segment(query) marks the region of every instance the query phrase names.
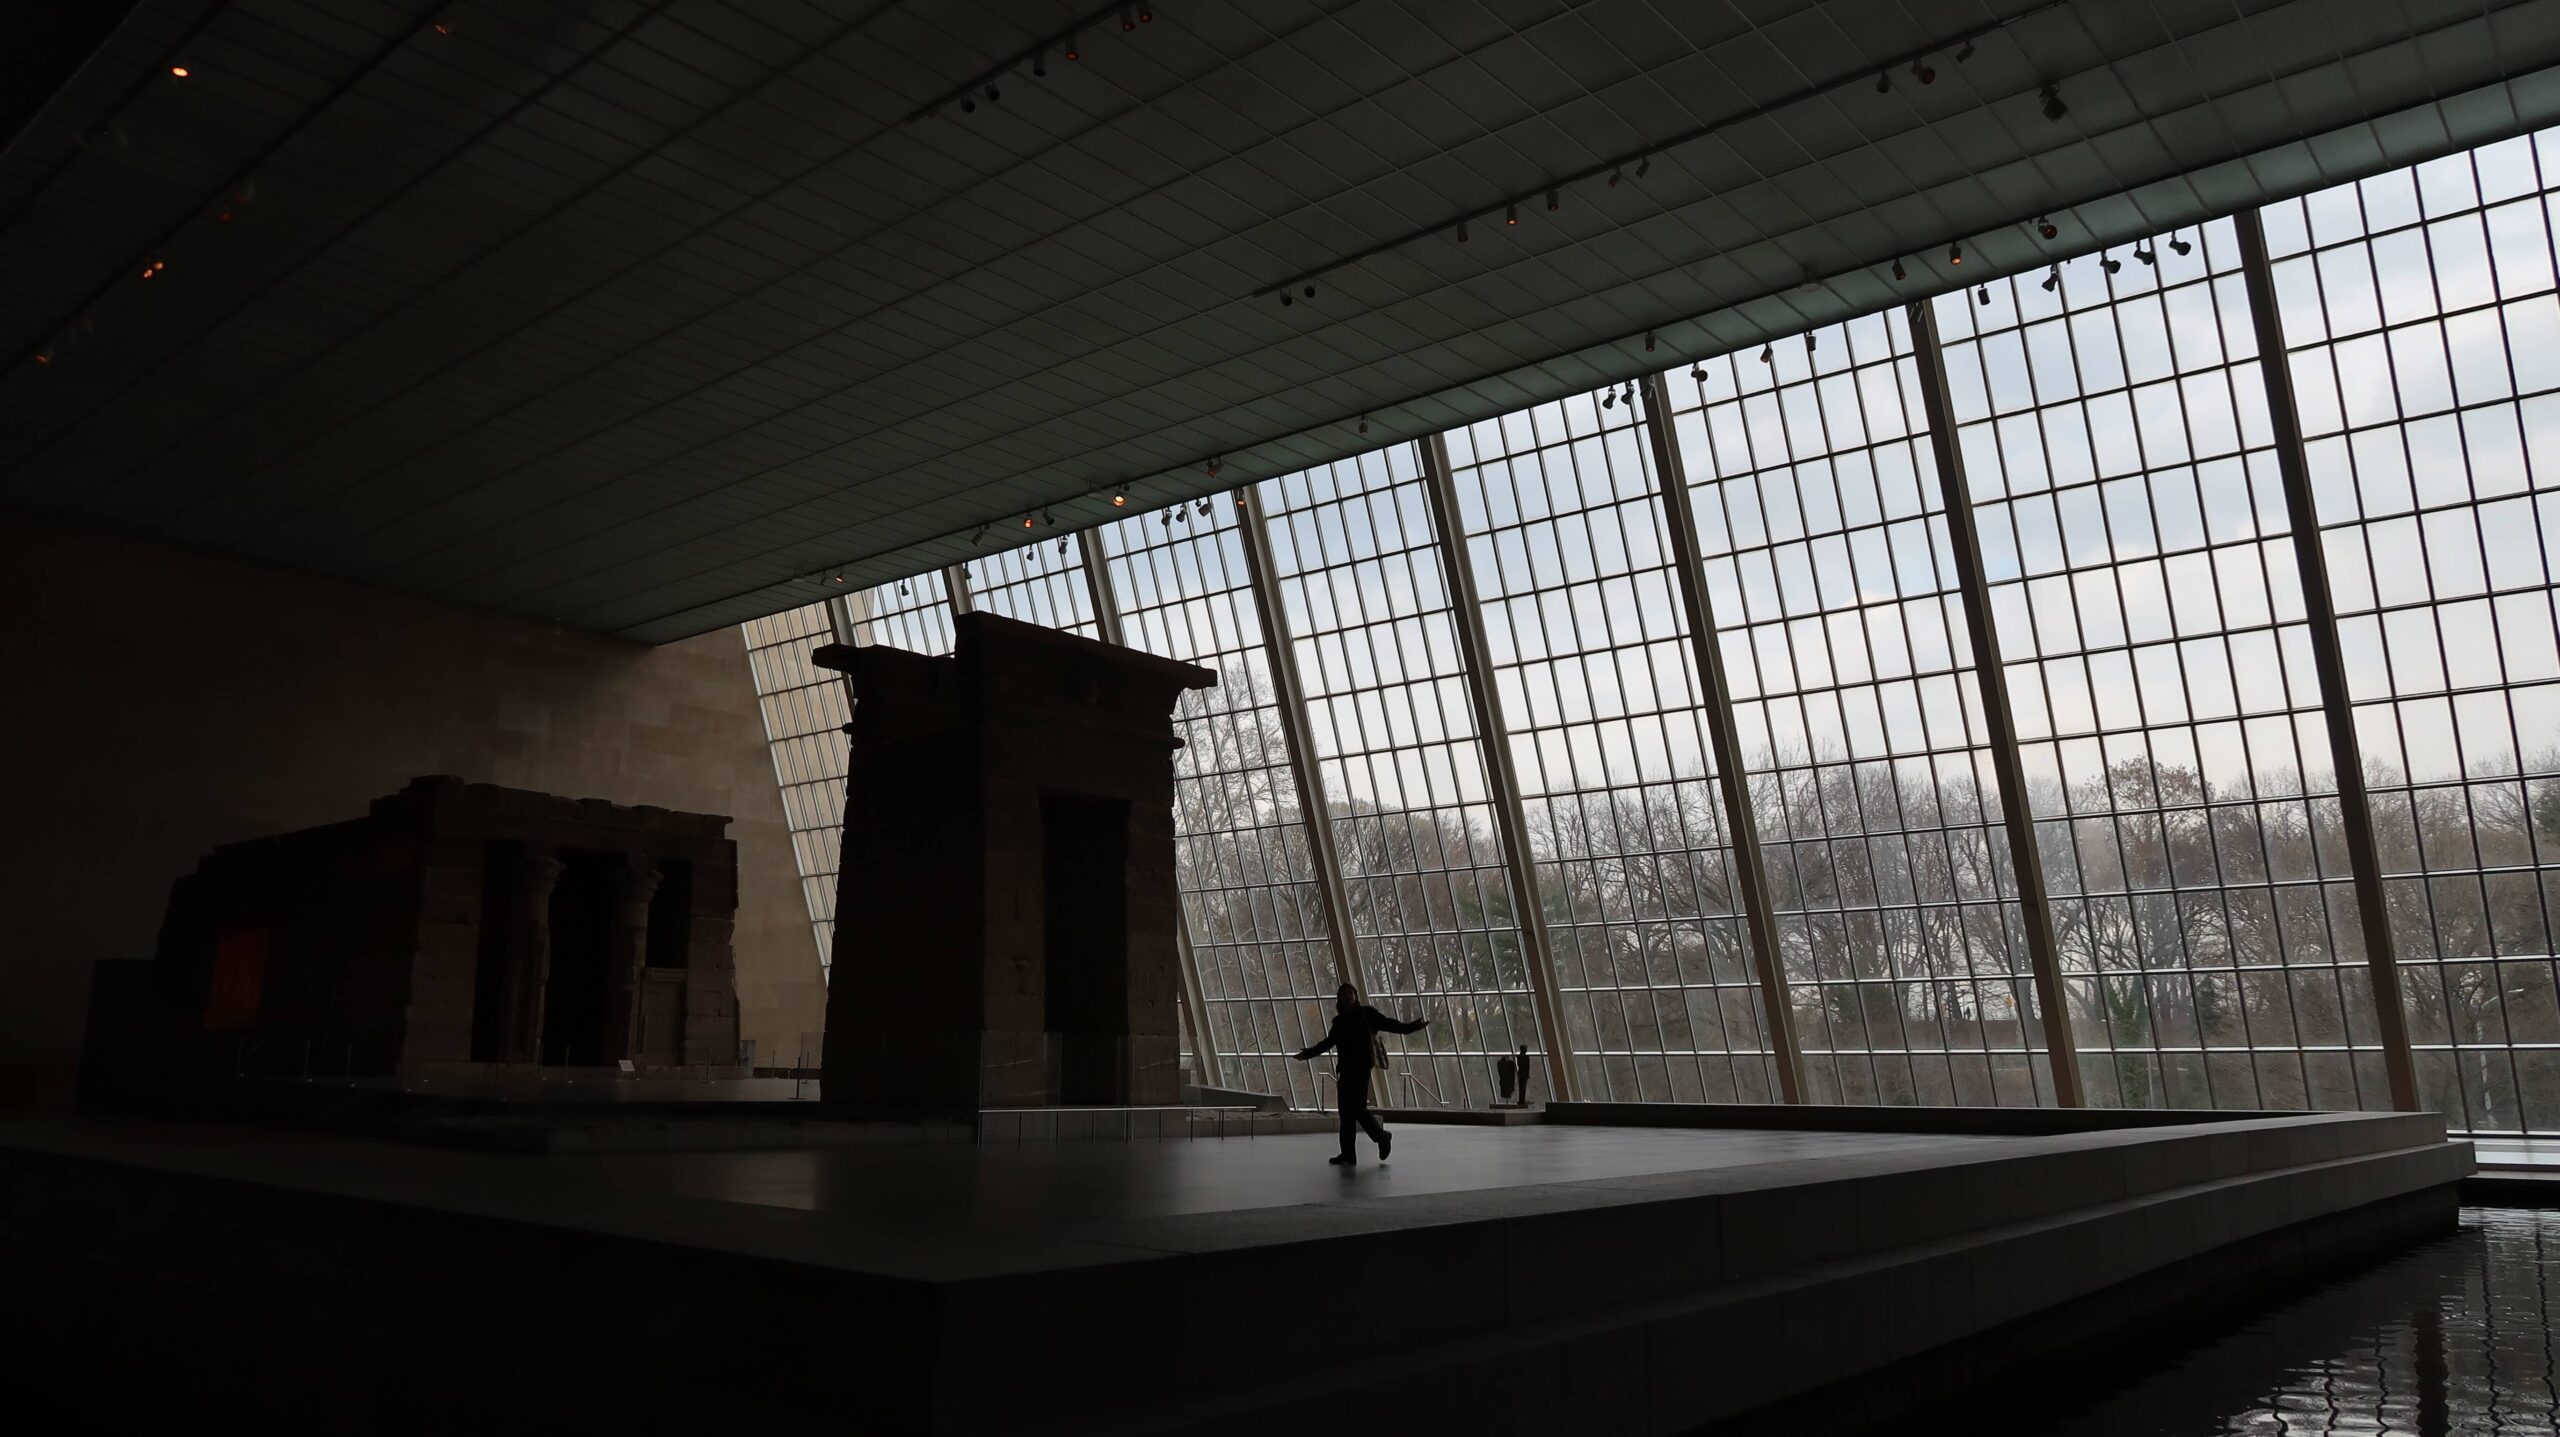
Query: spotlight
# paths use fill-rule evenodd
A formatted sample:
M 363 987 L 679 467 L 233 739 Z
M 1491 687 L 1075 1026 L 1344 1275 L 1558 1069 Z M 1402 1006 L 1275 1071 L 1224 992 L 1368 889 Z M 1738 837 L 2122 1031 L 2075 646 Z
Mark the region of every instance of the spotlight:
M 2058 287 L 2060 275 L 2060 269 L 2058 263 L 2050 267 L 2047 277 L 2040 284 L 2041 289 L 2049 293 L 2054 292 Z
M 2170 246 L 2175 253 L 2182 257 L 2191 254 L 2193 247 L 2192 243 L 2184 240 L 2179 234 L 2173 232 Z
M 1167 511 L 1160 516 L 1160 526 L 1169 529 L 1173 521 L 1173 515 L 1172 511 Z
M 1614 406 L 1616 399 L 1616 392 L 1612 390 L 1606 390 L 1604 396 L 1601 407 L 1605 410 Z
M 1222 466 L 1222 458 L 1213 456 L 1207 463 L 1207 472 L 1210 477 L 1215 478 L 1220 474 Z
M 1518 222 L 1518 212 L 1516 203 L 1511 203 L 1506 210 L 1506 224 L 1516 226 Z
M 49 365 L 53 360 L 55 351 L 52 347 L 48 346 L 37 351 L 33 356 L 34 362 L 40 365 Z
M 1656 337 L 1652 332 L 1648 332 L 1645 337 L 1644 350 L 1649 353 L 1654 352 L 1656 348 Z
M 1951 243 L 1948 254 L 1948 261 L 1950 265 L 1960 265 L 1963 261 L 1962 249 L 1960 243 Z
M 1764 365 L 1773 364 L 1774 360 L 1774 343 L 1766 343 L 1758 358 Z
M 973 113 L 976 108 L 975 98 L 963 97 L 960 102 L 959 108 L 965 113 Z
M 1310 283 L 1302 287 L 1302 296 L 1310 300 L 1314 298 L 1316 293 L 1316 288 Z
M 1126 508 L 1128 501 L 1128 495 L 1125 487 L 1115 491 L 1111 498 L 1112 505 L 1116 508 Z
M 2111 254 L 2102 252 L 2102 268 L 2106 274 L 2113 275 L 2121 271 L 2121 262 L 2113 258 Z
M 910 582 L 906 580 L 901 580 L 899 586 L 899 592 L 901 596 L 911 596 L 911 591 Z
M 1235 505 L 1240 509 L 1246 506 L 1247 500 L 1246 493 L 1240 489 L 1235 494 L 1234 501 Z
M 986 99 L 992 103 L 1000 100 L 1000 90 L 995 84 L 991 83 L 986 86 L 984 91 Z
M 2156 265 L 2156 251 L 2141 244 L 2136 244 L 2133 249 L 2134 256 L 2147 267 Z
M 1212 502 L 1208 497 L 1204 496 L 1197 501 L 1196 508 L 1197 514 L 1205 519 L 1209 516 L 1212 510 Z
M 1067 548 L 1068 540 L 1063 536 L 1057 540 L 1056 551 L 1062 557 L 1065 553 Z
M 832 585 L 841 586 L 847 582 L 841 571 L 828 576 L 827 582 Z
M 1818 331 L 1808 331 L 1805 336 L 1807 349 L 1809 354 L 1815 351 L 1818 346 Z
M 1190 514 L 1190 509 L 1177 503 L 1172 512 L 1173 521 L 1187 524 Z
M 1650 164 L 1650 154 L 1640 157 L 1635 173 L 1637 179 L 1642 179 L 1649 174 Z
M 2037 225 L 2038 233 L 2045 240 L 2050 241 L 2058 238 L 2058 227 L 2047 217 L 2040 217 Z
M 1549 213 L 1557 212 L 1560 208 L 1559 195 L 1557 189 L 1551 188 L 1546 195 L 1546 207 Z
M 1456 237 L 1459 243 L 1468 243 L 1470 236 L 1467 221 L 1463 218 L 1457 222 Z
M 1898 282 L 1907 279 L 1907 273 L 1903 262 L 1898 256 L 1893 263 L 1891 271 L 1892 278 Z
M 189 77 L 191 71 L 183 65 L 175 65 L 170 67 L 169 73 L 174 78 L 184 79 Z
M 1889 92 L 1891 88 L 1890 72 L 1880 71 L 1877 78 L 1875 89 L 1877 94 L 1884 94 Z
M 1151 7 L 1141 5 L 1138 9 L 1137 15 L 1140 23 L 1151 23 L 1154 18 Z
M 2047 84 L 2041 89 L 2042 113 L 2048 121 L 2059 122 L 2068 112 L 2068 107 L 2060 96 L 2058 84 Z
M 1284 290 L 1279 294 L 1280 302 L 1283 307 L 1289 307 L 1293 305 L 1295 299 L 1289 293 Z
M 1032 67 L 1031 73 L 1034 78 L 1046 78 L 1047 74 L 1045 63 L 1045 50 L 1036 54 Z
M 1613 170 L 1607 182 L 1610 187 L 1617 187 L 1624 177 L 1623 165 Z
M 1367 415 L 1363 414 L 1360 418 L 1357 431 L 1360 435 L 1366 435 L 1369 431 L 1369 420 Z
M 1120 27 L 1123 32 L 1135 31 L 1136 23 L 1130 11 L 1124 7 L 1120 13 L 1119 20 Z
M 1080 61 L 1080 51 L 1079 38 L 1071 34 L 1068 38 L 1062 50 L 1062 55 L 1064 59 L 1070 62 Z
M 433 24 L 434 31 L 439 35 L 449 36 L 452 32 L 451 26 L 448 21 L 439 20 Z
M 973 545 L 981 544 L 988 530 L 988 525 L 982 524 L 972 533 L 971 540 Z
M 1054 526 L 1056 522 L 1054 515 L 1050 510 L 1044 508 L 1041 512 L 1040 517 L 1043 523 Z
M 1035 517 L 1027 514 L 1023 517 L 1022 525 L 1027 531 L 1035 527 Z
M 1707 377 L 1702 366 L 1694 364 L 1691 375 L 1693 381 L 1702 385 L 1706 382 Z
M 1937 72 L 1922 59 L 1915 59 L 1910 66 L 1910 74 L 1922 85 L 1933 84 Z
M 1968 37 L 1955 53 L 1954 58 L 1956 62 L 1960 64 L 1969 61 L 1975 53 L 1976 49 L 1975 42 Z
M 1977 285 L 1976 299 L 1979 306 L 1987 307 L 1990 302 L 1990 298 L 1986 284 Z

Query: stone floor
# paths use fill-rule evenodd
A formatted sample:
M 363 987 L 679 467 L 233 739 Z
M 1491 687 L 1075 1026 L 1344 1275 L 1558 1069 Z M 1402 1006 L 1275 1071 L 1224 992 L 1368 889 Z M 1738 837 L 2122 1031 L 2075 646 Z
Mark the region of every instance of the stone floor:
M 1089 1221 L 1325 1204 L 1370 1203 L 1431 1194 L 1478 1192 L 1885 1153 L 1937 1159 L 2016 1145 L 2023 1139 L 1874 1134 L 1522 1127 L 1466 1127 L 1407 1124 L 1395 1131 L 1394 1158 L 1381 1165 L 1364 1137 L 1359 1166 L 1345 1171 L 1325 1162 L 1339 1147 L 1333 1135 L 1298 1135 L 1219 1141 L 1050 1143 L 1021 1147 L 871 1148 L 810 1151 L 572 1156 L 546 1159 L 545 1180 L 776 1207 L 837 1216 L 868 1226 L 959 1231 L 1067 1231 Z

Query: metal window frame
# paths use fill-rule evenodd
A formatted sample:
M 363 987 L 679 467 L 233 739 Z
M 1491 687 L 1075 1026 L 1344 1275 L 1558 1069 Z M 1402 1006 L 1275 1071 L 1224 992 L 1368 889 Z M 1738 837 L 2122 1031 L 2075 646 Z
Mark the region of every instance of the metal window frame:
M 1191 936 L 1189 910 L 1177 891 L 1173 926 L 1181 984 L 1181 998 L 1191 1031 L 1201 1081 L 1212 1086 L 1225 1086 L 1223 1067 L 1205 1019 L 1205 1004 Z M 1099 526 L 1083 531 L 1079 537 L 1079 553 L 1095 623 L 1104 643 L 1126 648 L 1120 612 L 1109 574 L 1110 554 L 1106 527 Z
M 1659 370 L 1644 378 L 1641 422 L 1653 461 L 1693 658 L 1701 687 L 1697 707 L 1708 733 L 1718 772 L 1734 866 L 1763 1001 L 1764 1021 L 1784 1103 L 1806 1103 L 1803 1061 L 1789 992 L 1780 961 L 1774 909 L 1734 721 L 1730 691 L 1707 602 L 1685 464 L 1668 420 L 1672 404 L 1665 377 Z
M 2062 983 L 2040 852 L 2025 789 L 2024 770 L 1991 613 L 1971 494 L 1957 437 L 1934 312 L 1928 300 L 1908 306 L 1914 360 L 1958 578 L 1976 679 L 1982 701 L 2012 866 L 2050 1078 L 2058 1107 L 2079 1108 L 2085 1104 L 2071 1015 Z
M 2334 603 L 2309 477 L 2307 457 L 2262 222 L 2255 207 L 2232 216 L 2241 251 L 2243 277 L 2259 351 L 2258 368 L 2264 390 L 2322 700 L 2322 712 L 2332 752 L 2343 836 L 2348 852 L 2393 1106 L 2397 1111 L 2418 1111 L 2419 1101 L 2393 929 L 2383 885 L 2360 744 L 2349 703 Z
M 1564 1026 L 1551 947 L 1509 734 L 1489 681 L 1489 646 L 1471 554 L 1457 528 L 1457 501 L 1445 434 L 1436 431 L 1415 443 L 1433 527 L 1452 601 L 1452 613 L 1468 697 L 1476 722 L 1490 797 L 1513 896 L 1513 917 L 1529 978 L 1529 994 L 1547 1056 L 1549 1090 L 1555 1099 L 1574 1102 L 1580 1089 L 1574 1053 Z
M 1332 823 L 1332 810 L 1322 783 L 1293 642 L 1274 579 L 1276 564 L 1269 547 L 1266 513 L 1256 483 L 1238 489 L 1241 500 L 1240 539 L 1272 680 L 1275 713 L 1279 718 L 1307 832 L 1310 855 L 1337 966 L 1338 982 L 1352 982 L 1365 996 L 1369 990 L 1350 923 L 1348 898 Z

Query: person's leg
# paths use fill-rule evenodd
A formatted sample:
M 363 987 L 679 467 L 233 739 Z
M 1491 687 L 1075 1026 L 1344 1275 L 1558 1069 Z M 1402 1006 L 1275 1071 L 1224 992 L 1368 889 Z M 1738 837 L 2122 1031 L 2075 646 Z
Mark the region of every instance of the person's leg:
M 1383 1150 L 1389 1140 L 1388 1134 L 1383 1124 L 1368 1107 L 1368 1082 L 1365 1074 L 1360 1086 L 1360 1102 L 1358 1112 L 1358 1123 Z
M 1356 1139 L 1361 1117 L 1365 1115 L 1366 1075 L 1345 1071 L 1337 1075 L 1337 1094 L 1340 1111 L 1339 1135 L 1340 1149 L 1339 1161 L 1346 1164 L 1356 1161 Z

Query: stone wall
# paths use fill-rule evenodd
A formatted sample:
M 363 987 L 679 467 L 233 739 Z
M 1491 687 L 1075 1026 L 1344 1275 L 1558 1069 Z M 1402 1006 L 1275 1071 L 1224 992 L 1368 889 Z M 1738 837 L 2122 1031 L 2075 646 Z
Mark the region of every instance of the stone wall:
M 92 960 L 150 954 L 172 882 L 215 845 L 344 819 L 418 774 L 443 773 L 544 792 L 732 816 L 741 872 L 736 941 L 741 1034 L 765 1053 L 791 1053 L 823 1024 L 824 988 L 740 637 L 728 629 L 656 649 L 0 514 L 0 741 L 7 802 L 0 826 L 0 1111 L 68 1102 Z

